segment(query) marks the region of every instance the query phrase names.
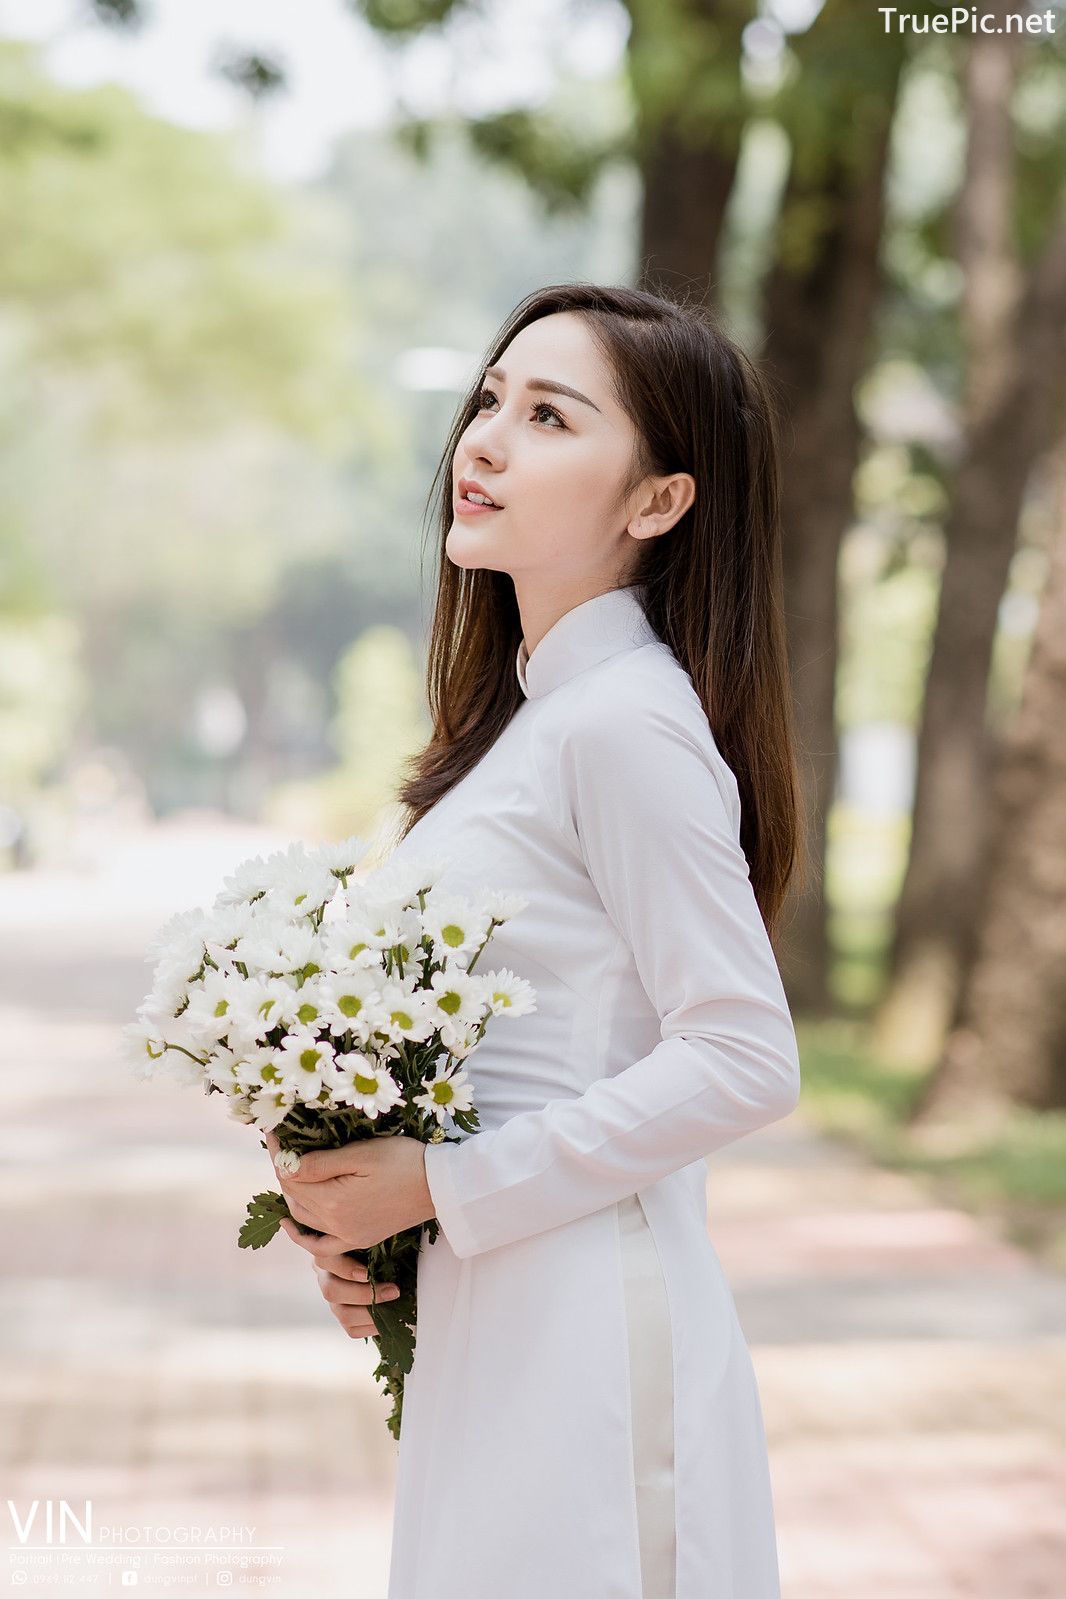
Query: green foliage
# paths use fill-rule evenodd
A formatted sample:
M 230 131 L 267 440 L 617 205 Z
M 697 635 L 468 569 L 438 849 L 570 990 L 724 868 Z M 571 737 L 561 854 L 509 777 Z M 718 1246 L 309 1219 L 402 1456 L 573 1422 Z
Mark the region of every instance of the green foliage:
M 602 171 L 620 155 L 617 138 L 584 140 L 554 114 L 515 109 L 471 121 L 468 130 L 473 149 L 483 156 L 521 172 L 533 191 L 542 199 L 549 215 L 587 205 Z
M 423 683 L 409 642 L 399 629 L 383 624 L 366 628 L 339 659 L 333 675 L 336 709 L 328 734 L 340 760 L 334 768 L 308 781 L 288 784 L 278 790 L 271 805 L 272 814 L 293 824 L 302 817 L 305 827 L 329 836 L 354 831 L 369 837 L 381 820 L 403 776 L 405 763 L 428 739 L 430 729 L 424 713 Z
M 26 802 L 35 788 L 43 781 L 66 747 L 79 712 L 83 709 L 83 680 L 77 666 L 78 634 L 70 619 L 52 614 L 22 618 L 0 617 L 0 790 L 8 800 Z
M 256 1249 L 264 1247 L 280 1229 L 281 1220 L 290 1215 L 287 1203 L 282 1195 L 272 1191 L 266 1191 L 256 1195 L 247 1204 L 247 1218 L 240 1228 L 238 1236 L 239 1247 Z
M 993 1134 L 983 1134 L 978 1142 L 941 1154 L 922 1149 L 908 1129 L 909 1117 L 925 1086 L 928 1070 L 884 1061 L 872 1052 L 864 1022 L 799 1023 L 803 1080 L 802 1109 L 825 1131 L 844 1138 L 886 1166 L 926 1177 L 945 1201 L 1000 1220 L 1017 1243 L 1036 1249 L 1051 1263 L 1066 1267 L 1066 1110 L 1039 1112 L 1020 1107 L 1010 1108 Z
M 130 28 L 139 26 L 143 23 L 145 16 L 141 0 L 91 0 L 92 8 L 101 21 L 112 25 Z
M 279 61 L 259 53 L 224 51 L 218 61 L 218 70 L 220 75 L 242 89 L 254 100 L 259 101 L 279 91 L 285 85 L 286 79 L 284 68 Z
M 735 143 L 751 104 L 740 73 L 740 39 L 743 26 L 754 17 L 757 7 L 745 0 L 710 7 L 694 5 L 688 0 L 627 0 L 633 22 L 627 58 L 628 78 L 644 136 L 651 137 L 666 120 L 695 146 L 704 143 Z
M 798 274 L 817 256 L 821 236 L 832 224 L 840 196 L 848 181 L 869 168 L 877 144 L 892 115 L 905 45 L 901 36 L 883 33 L 883 20 L 874 7 L 856 6 L 848 0 L 826 0 L 811 28 L 792 42 L 790 67 L 770 108 L 790 138 L 793 153 L 789 198 L 780 218 L 779 251 L 781 262 Z
M 0 228 L 0 449 L 0 590 L 5 614 L 53 619 L 71 648 L 54 639 L 47 689 L 34 679 L 31 634 L 12 625 L 0 634 L 0 710 L 6 730 L 5 777 L 14 784 L 41 782 L 83 714 L 86 733 L 130 748 L 158 791 L 161 765 L 189 776 L 202 756 L 192 740 L 197 690 L 227 676 L 227 636 L 283 605 L 293 565 L 310 567 L 343 544 L 357 545 L 336 458 L 363 467 L 389 435 L 388 419 L 355 374 L 358 322 L 321 202 L 293 200 L 247 170 L 229 141 L 169 125 L 117 88 L 72 92 L 44 79 L 29 46 L 0 43 Z
M 1015 150 L 1018 185 L 1016 210 L 1018 246 L 1023 262 L 1032 263 L 1046 243 L 1049 227 L 1061 207 L 1066 190 L 1066 15 L 1060 14 L 1056 34 L 1028 39 L 1023 57 L 1023 69 L 1014 100 Z
M 383 35 L 400 37 L 414 35 L 438 27 L 450 16 L 464 8 L 464 0 L 346 0 L 352 11 L 363 16 L 370 25 Z
M 869 1148 L 877 1150 L 879 1158 L 886 1158 L 895 1150 L 890 1130 L 902 1126 L 916 1101 L 926 1075 L 921 1068 L 891 1066 L 874 1058 L 866 1044 L 862 1025 L 837 1021 L 798 1027 L 801 1038 L 804 1107 L 815 1113 L 821 1126 L 834 1133 L 861 1135 Z
M 620 82 L 596 83 L 561 75 L 547 103 L 535 110 L 519 106 L 475 117 L 404 117 L 393 124 L 389 133 L 397 146 L 425 165 L 441 144 L 459 133 L 483 172 L 493 169 L 519 177 L 528 195 L 535 198 L 545 219 L 577 217 L 590 212 L 603 174 L 634 157 L 632 117 Z M 478 182 L 478 217 L 490 215 L 481 198 L 482 182 Z
M 113 86 L 75 92 L 51 84 L 38 73 L 30 47 L 0 41 L 0 128 L 10 134 L 0 147 L 0 302 L 31 331 L 37 360 L 46 370 L 98 376 L 92 404 L 95 420 L 112 438 L 167 427 L 206 433 L 225 425 L 235 408 L 322 441 L 336 437 L 338 416 L 352 415 L 353 389 L 338 355 L 338 331 L 352 314 L 339 278 L 303 259 L 293 214 L 265 182 L 242 170 L 235 151 L 223 137 L 179 128 L 146 113 L 131 95 Z

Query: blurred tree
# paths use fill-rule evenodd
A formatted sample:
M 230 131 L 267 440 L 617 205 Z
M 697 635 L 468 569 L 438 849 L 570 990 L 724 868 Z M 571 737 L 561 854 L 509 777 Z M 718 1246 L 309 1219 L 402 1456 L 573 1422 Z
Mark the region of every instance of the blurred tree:
M 410 640 L 397 627 L 383 625 L 366 628 L 338 661 L 334 674 L 336 712 L 329 729 L 338 764 L 309 779 L 279 786 L 272 797 L 267 813 L 271 820 L 325 836 L 345 836 L 353 831 L 368 840 L 382 824 L 401 779 L 404 763 L 429 736 L 421 673 Z
M 32 47 L 2 42 L 0 56 L 0 360 L 5 376 L 0 426 L 0 617 L 38 618 L 43 643 L 49 617 L 73 618 L 81 639 L 77 665 L 89 686 L 79 697 L 83 738 L 108 737 L 151 761 L 184 735 L 198 675 L 216 672 L 225 633 L 279 603 L 291 567 L 312 562 L 343 542 L 347 509 L 338 468 L 363 469 L 389 435 L 389 418 L 353 370 L 358 321 L 349 289 L 322 243 L 320 221 L 242 167 L 227 141 L 181 129 L 148 115 L 122 90 L 64 90 L 40 76 Z
M 369 826 L 397 787 L 403 764 L 431 732 L 422 708 L 422 682 L 407 638 L 395 627 L 384 626 L 367 628 L 346 652 L 336 668 L 336 714 L 331 727 L 332 743 L 341 761 L 335 784 L 351 805 L 355 829 Z
M 640 175 L 642 198 L 639 243 L 640 285 L 654 292 L 682 287 L 710 304 L 718 304 L 719 251 L 736 176 L 743 130 L 753 104 L 742 74 L 742 35 L 759 10 L 752 0 L 624 0 L 631 23 L 627 55 L 627 72 L 634 114 L 633 147 Z
M 241 169 L 236 150 L 221 136 L 182 129 L 146 113 L 129 93 L 112 86 L 76 92 L 52 84 L 37 70 L 34 46 L 0 40 L 0 313 L 17 320 L 31 338 L 38 379 L 68 393 L 71 377 L 96 381 L 81 388 L 97 438 L 155 433 L 163 426 L 208 437 L 238 411 L 300 434 L 326 448 L 338 448 L 356 416 L 354 388 L 338 347 L 338 329 L 352 322 L 352 307 L 335 271 L 314 264 L 301 242 L 294 206 L 285 206 L 267 182 Z
M 964 80 L 969 134 L 965 171 L 954 214 L 956 256 L 963 273 L 962 320 L 966 376 L 961 412 L 964 441 L 951 489 L 939 603 L 926 681 L 918 745 L 917 782 L 908 865 L 897 907 L 888 983 L 877 1020 L 878 1047 L 892 1058 L 925 1061 L 938 1057 L 963 978 L 995 823 L 988 802 L 988 775 L 999 734 L 989 715 L 989 678 L 1000 610 L 1016 548 L 1020 516 L 1033 467 L 1052 442 L 1066 361 L 1066 197 L 1055 211 L 1038 215 L 1049 171 L 1066 179 L 1066 62 L 1052 54 L 1031 58 L 1023 91 L 1039 81 L 1046 103 L 1040 152 L 1030 140 L 1030 166 L 1021 170 L 1016 151 L 1018 80 L 1025 58 L 1018 34 L 976 33 L 969 47 Z M 1038 219 L 1025 212 L 1036 188 Z
M 982 914 L 971 928 L 965 981 L 959 992 L 943 1057 L 916 1109 L 915 1122 L 927 1134 L 947 1126 L 954 1132 L 989 1131 L 1010 1102 L 1043 1109 L 1066 1108 L 1066 769 L 1066 449 L 1066 431 L 1057 456 L 1058 508 L 1043 598 L 1019 712 L 1003 739 L 990 801 L 991 821 L 987 869 L 982 875 Z
M 784 570 L 790 653 L 812 860 L 819 866 L 825 860 L 828 819 L 837 780 L 836 689 L 839 663 L 838 572 L 842 540 L 854 517 L 854 478 L 862 437 L 854 394 L 873 356 L 874 317 L 882 287 L 881 256 L 890 137 L 904 59 L 904 35 L 884 35 L 880 17 L 843 0 L 828 0 L 811 28 L 794 46 L 799 70 L 783 92 L 778 110 L 792 145 L 789 176 L 777 224 L 777 249 L 764 294 L 765 355 L 777 382 L 782 417 Z M 821 870 L 796 902 L 782 941 L 782 966 L 791 1001 L 810 1015 L 831 1009 L 825 878 Z
M 83 683 L 77 668 L 78 638 L 75 626 L 65 617 L 7 620 L 0 628 L 0 793 L 6 803 L 18 805 L 25 815 L 30 809 L 33 794 L 62 753 L 75 720 L 82 707 Z

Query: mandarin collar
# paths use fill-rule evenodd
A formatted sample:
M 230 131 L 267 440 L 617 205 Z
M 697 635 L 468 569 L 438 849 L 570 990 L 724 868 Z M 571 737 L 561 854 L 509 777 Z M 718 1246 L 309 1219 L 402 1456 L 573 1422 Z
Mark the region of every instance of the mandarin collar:
M 606 591 L 573 607 L 562 615 L 543 636 L 530 655 L 523 637 L 519 645 L 516 660 L 517 677 L 524 695 L 531 700 L 541 697 L 578 674 L 619 652 L 636 648 L 658 639 L 644 612 L 641 585 L 633 584 Z

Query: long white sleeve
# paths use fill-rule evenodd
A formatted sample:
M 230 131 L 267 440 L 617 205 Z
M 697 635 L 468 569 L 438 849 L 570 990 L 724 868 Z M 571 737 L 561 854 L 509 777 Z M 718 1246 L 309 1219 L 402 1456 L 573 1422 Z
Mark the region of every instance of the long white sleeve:
M 426 1175 L 440 1225 L 453 1251 L 462 1259 L 562 1224 L 613 1203 L 787 1113 L 799 1102 L 800 1070 L 795 1031 L 739 841 L 739 806 L 734 778 L 716 748 L 687 677 L 688 696 L 664 694 L 662 680 L 630 682 L 625 695 L 601 677 L 557 742 L 555 768 L 542 774 L 550 811 L 567 844 L 578 853 L 609 917 L 632 953 L 638 975 L 661 1021 L 661 1040 L 648 1054 L 574 1098 L 555 1100 L 459 1143 L 427 1145 Z

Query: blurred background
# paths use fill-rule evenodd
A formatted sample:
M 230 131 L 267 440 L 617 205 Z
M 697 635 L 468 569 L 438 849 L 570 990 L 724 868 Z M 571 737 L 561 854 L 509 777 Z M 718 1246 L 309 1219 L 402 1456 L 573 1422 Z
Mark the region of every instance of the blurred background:
M 731 1278 L 759 1373 L 778 1509 L 783 1599 L 1061 1596 L 1066 1578 L 1066 617 L 1066 7 L 947 10 L 914 0 L 910 24 L 863 0 L 211 0 L 0 0 L 0 1052 L 9 1123 L 4 1166 L 4 1559 L 14 1585 L 262 1586 L 278 1594 L 384 1599 L 395 1461 L 369 1343 L 346 1339 L 287 1241 L 253 1255 L 235 1246 L 246 1199 L 271 1176 L 255 1136 L 178 1088 L 132 1082 L 115 1048 L 150 980 L 144 945 L 168 914 L 209 900 L 237 862 L 294 838 L 388 837 L 401 764 L 429 735 L 422 676 L 436 555 L 422 512 L 440 446 L 485 343 L 524 293 L 574 276 L 701 296 L 771 373 L 782 402 L 788 626 L 815 872 L 792 906 L 778 955 L 802 1041 L 805 1092 L 797 1115 L 709 1162 L 710 1233 Z M 59 1535 L 61 1501 L 94 1521 L 92 1540 Z

